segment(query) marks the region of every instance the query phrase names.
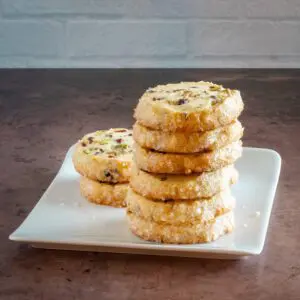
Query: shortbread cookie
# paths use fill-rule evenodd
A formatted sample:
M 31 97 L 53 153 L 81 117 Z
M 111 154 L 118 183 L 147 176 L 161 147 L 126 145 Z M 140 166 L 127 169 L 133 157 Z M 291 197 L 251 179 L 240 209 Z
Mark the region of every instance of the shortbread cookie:
M 132 131 L 124 128 L 114 128 L 116 129 L 100 130 L 86 135 L 77 143 L 73 157 L 74 167 L 80 174 L 93 180 L 97 180 L 103 182 L 117 183 L 118 182 L 128 182 L 130 177 L 132 160 L 132 146 L 133 142 L 132 135 Z
M 183 82 L 174 84 L 160 85 L 149 89 L 142 95 L 136 108 L 134 116 L 137 121 L 144 126 L 158 130 L 169 131 L 180 131 L 191 132 L 206 131 L 229 124 L 239 116 L 243 109 L 243 102 L 239 91 L 225 88 L 223 86 L 207 82 L 199 81 L 201 82 Z
M 243 128 L 240 122 L 236 120 L 232 123 L 209 131 L 201 132 L 193 132 L 189 133 L 181 132 L 173 132 L 161 131 L 148 128 L 136 122 L 133 127 L 133 136 L 135 141 L 142 147 L 164 152 L 181 153 L 189 153 L 200 152 L 206 150 L 214 150 L 225 146 L 240 139 L 243 134 Z
M 176 200 L 181 200 L 201 198 L 208 198 L 227 188 L 232 184 L 236 183 L 238 179 L 238 173 L 234 166 L 230 165 L 220 169 L 210 172 L 205 172 L 197 174 L 183 175 L 160 174 L 148 173 L 137 168 L 133 163 L 130 185 L 132 189 L 141 195 L 152 199 L 165 200 L 171 199 Z
M 104 183 L 92 180 L 82 176 L 80 180 L 80 188 L 81 194 L 91 202 L 98 204 L 107 205 L 115 207 L 126 207 L 125 200 L 128 188 L 128 183 L 120 183 L 114 184 Z
M 127 216 L 130 228 L 133 233 L 143 239 L 149 241 L 178 244 L 188 244 L 208 242 L 213 241 L 230 232 L 234 229 L 234 217 L 233 212 L 226 213 L 205 224 L 190 224 L 172 225 L 150 221 L 140 217 L 128 211 Z
M 186 200 L 182 201 L 174 200 L 162 201 L 149 199 L 138 194 L 129 188 L 126 198 L 127 209 L 134 214 L 147 220 L 162 223 L 177 225 L 184 224 L 182 225 L 200 223 L 204 224 L 214 219 L 218 216 L 226 213 L 234 209 L 235 205 L 235 199 L 231 194 L 229 188 L 217 194 L 210 198 L 205 198 L 194 200 Z
M 202 172 L 213 171 L 233 163 L 242 155 L 242 145 L 241 141 L 237 141 L 226 146 L 212 151 L 189 154 L 183 154 L 159 152 L 140 147 L 136 142 L 135 147 L 135 158 L 138 168 L 150 172 L 155 173 L 178 174 L 187 174 L 195 172 Z

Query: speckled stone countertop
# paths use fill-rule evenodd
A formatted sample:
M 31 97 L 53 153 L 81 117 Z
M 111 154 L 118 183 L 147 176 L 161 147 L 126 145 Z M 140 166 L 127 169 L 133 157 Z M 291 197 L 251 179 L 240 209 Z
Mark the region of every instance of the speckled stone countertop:
M 299 299 L 300 295 L 300 125 L 300 70 L 0 70 L 0 275 L 0 299 L 65 299 L 184 299 L 250 299 Z M 200 79 L 219 82 L 241 90 L 246 106 L 241 119 L 245 128 L 244 145 L 271 148 L 279 152 L 283 159 L 282 171 L 264 250 L 260 256 L 234 261 L 229 261 L 119 254 L 38 250 L 26 245 L 9 241 L 8 236 L 25 218 L 49 184 L 58 170 L 68 148 L 83 134 L 101 128 L 132 126 L 132 112 L 138 98 L 145 89 L 158 83 Z

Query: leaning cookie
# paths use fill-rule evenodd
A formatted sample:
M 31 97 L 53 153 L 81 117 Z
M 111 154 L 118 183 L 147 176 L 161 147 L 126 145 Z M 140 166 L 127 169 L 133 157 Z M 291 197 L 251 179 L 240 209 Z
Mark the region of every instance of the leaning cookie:
M 177 225 L 190 223 L 191 224 L 199 223 L 204 224 L 211 221 L 220 215 L 230 212 L 235 206 L 235 199 L 231 194 L 229 188 L 217 194 L 210 198 L 202 198 L 191 200 L 180 201 L 171 199 L 167 201 L 153 200 L 142 196 L 136 193 L 131 189 L 129 187 L 126 199 L 127 209 L 135 215 L 147 220 L 160 223 Z
M 180 175 L 148 173 L 137 168 L 133 163 L 130 185 L 132 189 L 141 195 L 153 199 L 165 200 L 167 199 L 180 200 L 202 198 L 209 198 L 223 190 L 228 188 L 238 180 L 238 173 L 234 166 L 230 165 L 220 169 L 210 172 L 203 172 L 198 174 Z
M 226 213 L 205 224 L 198 223 L 192 224 L 171 225 L 147 220 L 136 215 L 129 211 L 127 211 L 127 216 L 130 228 L 133 233 L 144 240 L 164 243 L 181 244 L 189 244 L 209 242 L 213 241 L 230 232 L 234 229 L 234 217 L 233 212 Z
M 80 179 L 80 189 L 82 196 L 88 199 L 89 201 L 97 204 L 113 206 L 114 207 L 126 207 L 125 200 L 128 188 L 128 183 L 117 183 L 115 184 L 103 183 L 96 181 L 94 181 L 82 176 Z
M 73 164 L 78 173 L 93 180 L 97 180 L 103 182 L 117 183 L 128 182 L 130 178 L 132 159 L 132 146 L 133 142 L 132 135 L 132 131 L 124 128 L 115 128 L 113 129 L 97 131 L 86 135 L 77 143 L 73 156 Z
M 212 171 L 234 163 L 242 154 L 242 141 L 237 141 L 226 146 L 212 151 L 189 154 L 183 154 L 159 152 L 140 147 L 136 142 L 135 147 L 135 158 L 138 168 L 153 173 L 180 174 L 187 174 L 191 173 Z
M 144 126 L 158 130 L 175 132 L 176 131 L 194 132 L 211 130 L 229 124 L 238 118 L 242 111 L 244 106 L 239 90 L 231 90 L 220 85 L 214 84 L 210 82 L 201 82 L 183 82 L 175 84 L 159 85 L 153 88 L 150 88 L 142 95 L 136 108 L 134 116 L 137 121 Z
M 156 150 L 157 151 L 179 153 L 189 153 L 200 152 L 206 150 L 214 150 L 225 146 L 240 139 L 243 134 L 243 128 L 241 124 L 237 119 L 235 121 L 227 125 L 209 131 L 201 132 L 192 132 L 187 134 L 186 132 L 170 132 L 151 129 L 144 126 L 136 122 L 133 127 L 133 136 L 135 141 L 142 147 Z

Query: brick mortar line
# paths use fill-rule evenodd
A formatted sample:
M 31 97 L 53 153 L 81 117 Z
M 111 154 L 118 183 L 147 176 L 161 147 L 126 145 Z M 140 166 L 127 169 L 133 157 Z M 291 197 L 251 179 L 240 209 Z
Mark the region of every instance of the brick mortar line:
M 236 23 L 245 22 L 262 22 L 266 21 L 271 22 L 275 22 L 300 23 L 300 17 L 248 17 L 244 16 L 232 17 L 180 17 L 182 16 L 174 17 L 133 17 L 121 15 L 112 15 L 90 14 L 57 14 L 33 15 L 29 14 L 13 15 L 8 15 L 2 12 L 2 20 L 16 21 L 29 20 L 47 20 L 51 21 L 55 20 L 74 21 L 95 21 L 128 23 L 129 22 L 140 22 L 144 23 L 151 22 L 166 22 L 164 23 L 173 22 L 181 22 L 185 21 L 192 22 L 207 21 L 212 22 L 231 21 Z M 0 7 L 0 17 L 1 15 L 1 5 Z
M 136 59 L 142 59 L 150 62 L 154 60 L 171 61 L 173 59 L 176 61 L 181 58 L 183 62 L 184 61 L 197 61 L 200 59 L 243 59 L 248 58 L 252 59 L 263 58 L 261 59 L 270 58 L 276 58 L 280 59 L 285 58 L 300 58 L 300 53 L 298 54 L 290 54 L 268 55 L 238 55 L 240 54 L 232 55 L 212 55 L 206 54 L 199 56 L 194 56 L 190 58 L 184 55 L 170 55 L 172 56 L 164 55 L 148 55 L 150 56 L 145 55 L 125 56 L 122 55 L 118 56 L 107 56 L 103 55 L 97 56 L 80 56 L 76 57 L 72 56 L 65 56 L 67 57 L 62 56 L 42 55 L 37 56 L 23 55 L 0 55 L 0 59 L 8 58 L 17 59 L 35 59 L 39 60 L 48 59 L 56 59 L 58 58 L 63 60 L 78 61 L 80 62 L 87 61 L 93 62 L 96 59 L 101 60 L 105 60 L 109 58 L 126 61 L 130 61 Z

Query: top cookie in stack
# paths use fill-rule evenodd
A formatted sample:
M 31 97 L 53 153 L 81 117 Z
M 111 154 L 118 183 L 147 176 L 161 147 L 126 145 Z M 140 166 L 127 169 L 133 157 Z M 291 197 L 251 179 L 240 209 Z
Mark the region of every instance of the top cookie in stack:
M 176 84 L 159 85 L 153 88 L 148 89 L 140 99 L 135 111 L 135 118 L 140 124 L 153 129 L 172 132 L 184 131 L 185 132 L 195 132 L 211 130 L 228 124 L 237 119 L 243 109 L 243 102 L 239 91 L 225 88 L 223 86 L 207 82 L 199 81 L 201 82 L 184 82 Z
M 73 164 L 78 173 L 81 174 L 80 185 L 81 194 L 90 201 L 99 204 L 121 207 L 125 207 L 125 198 L 127 191 L 131 171 L 132 157 L 132 131 L 125 128 L 113 128 L 108 130 L 100 130 L 88 134 L 81 138 L 76 145 L 73 156 Z
M 131 188 L 127 195 L 127 213 L 131 230 L 143 239 L 169 243 L 190 243 L 205 242 L 213 240 L 233 229 L 233 210 L 235 202 L 229 191 L 230 185 L 236 182 L 238 174 L 232 164 L 242 155 L 242 145 L 240 139 L 243 134 L 243 127 L 237 119 L 243 109 L 243 102 L 238 90 L 230 90 L 214 83 L 202 82 L 185 82 L 174 84 L 161 85 L 148 89 L 140 99 L 135 111 L 136 122 L 134 126 L 133 136 L 135 141 L 135 164 L 130 183 Z

